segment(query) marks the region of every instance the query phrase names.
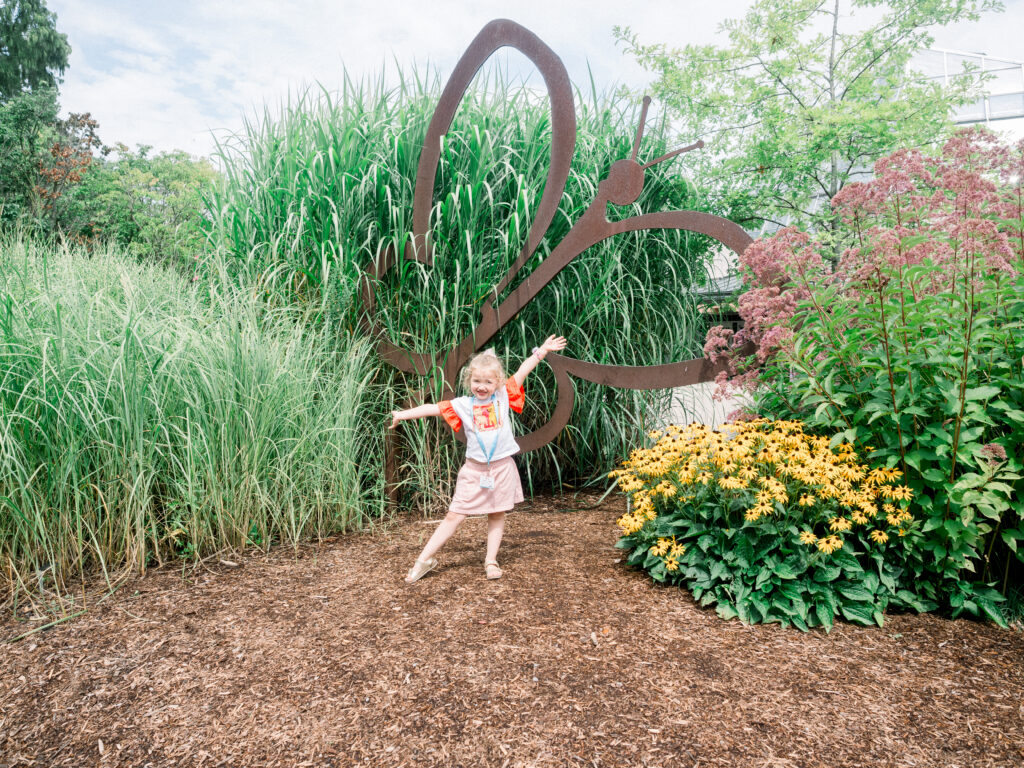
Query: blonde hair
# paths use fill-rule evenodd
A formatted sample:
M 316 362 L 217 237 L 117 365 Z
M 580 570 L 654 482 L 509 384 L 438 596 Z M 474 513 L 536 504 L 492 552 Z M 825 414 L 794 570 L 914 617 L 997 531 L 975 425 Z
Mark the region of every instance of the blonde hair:
M 492 370 L 496 372 L 499 383 L 503 382 L 505 378 L 504 368 L 493 347 L 482 351 L 472 356 L 464 367 L 460 377 L 460 384 L 465 390 L 469 390 L 470 380 L 473 372 L 484 370 Z

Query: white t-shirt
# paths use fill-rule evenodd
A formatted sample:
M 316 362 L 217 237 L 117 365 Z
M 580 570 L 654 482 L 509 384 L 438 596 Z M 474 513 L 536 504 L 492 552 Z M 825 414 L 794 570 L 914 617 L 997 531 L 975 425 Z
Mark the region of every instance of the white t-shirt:
M 498 389 L 488 401 L 479 401 L 473 396 L 464 396 L 439 403 L 442 417 L 455 430 L 464 427 L 467 440 L 467 458 L 483 463 L 495 461 L 518 453 L 520 449 L 514 438 L 511 424 L 510 410 L 521 414 L 525 401 L 524 389 L 511 376 L 503 388 Z

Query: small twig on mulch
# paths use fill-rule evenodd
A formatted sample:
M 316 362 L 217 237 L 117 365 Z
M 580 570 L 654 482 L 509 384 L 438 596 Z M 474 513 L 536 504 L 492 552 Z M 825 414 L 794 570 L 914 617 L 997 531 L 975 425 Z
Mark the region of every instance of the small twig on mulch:
M 86 613 L 84 609 L 76 613 L 66 616 L 35 628 L 22 634 L 3 641 L 6 643 L 13 643 L 72 619 L 76 618 Z

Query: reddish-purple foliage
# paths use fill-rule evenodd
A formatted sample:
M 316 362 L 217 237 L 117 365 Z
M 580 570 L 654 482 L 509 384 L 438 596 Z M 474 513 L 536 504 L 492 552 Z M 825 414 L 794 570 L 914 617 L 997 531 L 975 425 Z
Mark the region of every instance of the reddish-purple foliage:
M 914 297 L 970 285 L 986 274 L 1016 274 L 1024 268 L 1024 140 L 1011 147 L 985 128 L 969 128 L 955 134 L 935 157 L 915 149 L 900 150 L 875 162 L 873 180 L 847 185 L 831 200 L 842 245 L 834 261 L 823 259 L 822 253 L 835 253 L 835 232 L 813 235 L 788 227 L 751 244 L 740 258 L 741 273 L 748 288 L 738 299 L 738 310 L 745 326 L 737 333 L 714 327 L 707 335 L 704 353 L 715 362 L 724 357 L 730 362 L 730 372 L 719 375 L 719 395 L 756 386 L 759 367 L 792 343 L 794 331 L 792 320 L 800 303 L 814 303 L 826 288 L 848 298 L 878 301 L 895 274 Z M 921 278 L 905 279 L 906 270 L 927 260 L 943 269 L 926 271 Z M 742 358 L 737 351 L 749 342 L 757 347 L 753 358 Z M 813 305 L 824 316 L 831 307 Z

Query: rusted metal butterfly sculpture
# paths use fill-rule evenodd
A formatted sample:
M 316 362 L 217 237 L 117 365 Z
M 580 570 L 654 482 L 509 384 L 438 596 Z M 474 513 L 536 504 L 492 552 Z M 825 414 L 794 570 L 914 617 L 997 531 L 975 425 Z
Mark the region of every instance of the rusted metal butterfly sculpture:
M 554 217 L 567 180 L 576 140 L 575 104 L 567 71 L 558 56 L 532 32 L 510 20 L 491 20 L 475 38 L 457 64 L 443 92 L 427 130 L 418 166 L 414 195 L 412 236 L 403 256 L 430 265 L 433 259 L 428 229 L 432 195 L 441 152 L 441 137 L 446 133 L 474 75 L 493 53 L 506 45 L 526 54 L 544 76 L 553 115 L 550 170 L 525 246 L 503 279 L 491 289 L 491 298 L 482 306 L 480 322 L 454 349 L 431 354 L 409 352 L 390 343 L 380 333 L 379 352 L 385 361 L 404 372 L 442 376 L 446 397 L 450 397 L 461 367 L 545 287 L 567 264 L 592 245 L 619 233 L 652 229 L 677 229 L 708 235 L 739 254 L 752 240 L 742 228 L 726 219 L 696 211 L 667 211 L 640 215 L 613 222 L 607 219 L 607 205 L 631 205 L 642 192 L 645 168 L 702 145 L 700 141 L 642 165 L 636 160 L 650 99 L 645 98 L 631 157 L 615 162 L 599 186 L 594 200 L 548 257 L 503 300 L 496 302 L 534 252 Z M 516 437 L 522 451 L 536 450 L 554 439 L 570 420 L 575 394 L 570 376 L 609 386 L 642 390 L 663 389 L 713 380 L 720 367 L 703 358 L 663 365 L 634 367 L 595 364 L 552 353 L 546 357 L 555 374 L 558 387 L 557 405 L 549 421 L 529 434 Z M 387 247 L 368 271 L 363 296 L 370 324 L 374 326 L 375 298 L 374 282 L 384 276 L 399 261 L 393 247 Z

